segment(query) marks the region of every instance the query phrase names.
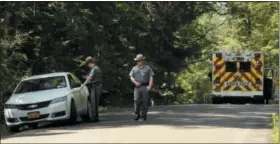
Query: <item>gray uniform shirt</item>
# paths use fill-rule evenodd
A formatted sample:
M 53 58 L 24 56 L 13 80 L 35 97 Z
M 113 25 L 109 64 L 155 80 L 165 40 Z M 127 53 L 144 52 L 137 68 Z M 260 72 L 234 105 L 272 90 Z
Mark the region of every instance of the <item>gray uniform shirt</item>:
M 143 83 L 141 84 L 145 84 L 149 83 L 149 78 L 153 76 L 154 74 L 154 73 L 150 66 L 146 65 L 145 65 L 141 68 L 138 66 L 134 66 L 129 74 L 129 76 L 134 77 L 134 79 L 138 82 Z
M 103 82 L 102 79 L 102 73 L 101 69 L 97 66 L 94 66 L 91 70 L 89 76 L 92 76 L 93 80 L 92 81 L 93 84 L 98 83 L 102 83 Z

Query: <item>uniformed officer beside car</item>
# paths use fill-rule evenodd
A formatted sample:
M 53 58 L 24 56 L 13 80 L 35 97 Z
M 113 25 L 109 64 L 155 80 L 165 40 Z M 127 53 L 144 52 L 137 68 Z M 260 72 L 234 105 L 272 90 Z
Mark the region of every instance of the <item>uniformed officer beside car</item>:
M 92 57 L 88 56 L 85 61 L 85 62 L 91 70 L 89 74 L 86 79 L 86 80 L 83 84 L 83 86 L 85 86 L 90 83 L 91 83 L 90 98 L 92 109 L 93 118 L 91 121 L 95 122 L 99 121 L 99 114 L 98 110 L 100 98 L 103 90 L 102 72 L 100 68 L 99 67 L 96 63 L 96 59 Z

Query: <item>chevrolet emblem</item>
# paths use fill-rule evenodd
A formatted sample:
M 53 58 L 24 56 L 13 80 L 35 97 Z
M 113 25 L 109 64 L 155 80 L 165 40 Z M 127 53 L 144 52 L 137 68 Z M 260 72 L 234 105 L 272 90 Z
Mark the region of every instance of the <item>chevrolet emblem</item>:
M 29 105 L 28 108 L 36 108 L 37 106 L 37 104 L 32 104 L 34 105 Z

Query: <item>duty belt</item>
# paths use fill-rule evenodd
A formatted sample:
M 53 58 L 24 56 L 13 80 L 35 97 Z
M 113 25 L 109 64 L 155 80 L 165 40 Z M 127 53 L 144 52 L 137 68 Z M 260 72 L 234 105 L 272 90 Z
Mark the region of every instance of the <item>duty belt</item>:
M 148 83 L 140 83 L 142 84 L 138 87 L 144 86 L 148 86 L 150 84 Z

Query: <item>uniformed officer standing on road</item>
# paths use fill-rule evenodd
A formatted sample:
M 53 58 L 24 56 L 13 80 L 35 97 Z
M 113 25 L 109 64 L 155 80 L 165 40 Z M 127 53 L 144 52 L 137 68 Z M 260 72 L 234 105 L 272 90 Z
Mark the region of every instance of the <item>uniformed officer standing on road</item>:
M 147 119 L 148 103 L 149 96 L 149 92 L 152 88 L 153 84 L 153 77 L 154 73 L 150 66 L 146 65 L 144 62 L 145 58 L 142 54 L 138 54 L 134 60 L 137 62 L 137 65 L 133 67 L 129 75 L 131 80 L 135 85 L 134 94 L 134 103 L 136 118 L 135 116 L 134 120 L 139 120 L 141 117 L 143 121 Z M 140 109 L 142 105 L 142 109 L 140 114 Z
M 86 79 L 86 80 L 83 84 L 83 86 L 85 86 L 90 83 L 91 83 L 90 98 L 92 111 L 93 117 L 91 121 L 95 122 L 99 121 L 98 107 L 99 105 L 100 97 L 102 93 L 103 89 L 102 80 L 102 72 L 100 68 L 96 65 L 96 60 L 93 58 L 89 56 L 88 56 L 85 61 L 89 68 L 91 68 L 91 70 L 89 74 Z

